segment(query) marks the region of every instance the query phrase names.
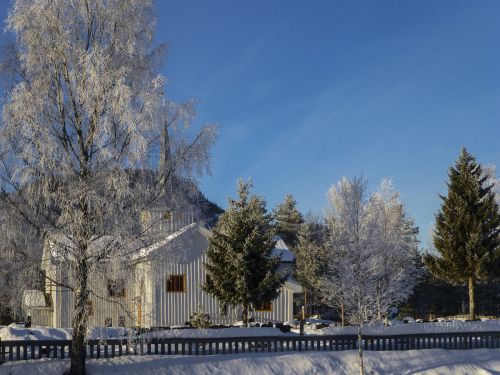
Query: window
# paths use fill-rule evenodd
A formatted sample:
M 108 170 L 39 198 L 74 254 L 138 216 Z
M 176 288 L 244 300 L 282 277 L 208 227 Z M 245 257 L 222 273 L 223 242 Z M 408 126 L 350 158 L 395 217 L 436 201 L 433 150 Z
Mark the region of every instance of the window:
M 112 279 L 108 279 L 107 282 L 107 287 L 109 295 L 109 296 L 114 297 L 125 297 L 125 283 L 124 279 L 118 279 L 114 280 Z
M 205 281 L 207 285 L 211 286 L 212 284 L 212 279 L 210 275 L 208 274 L 206 274 L 206 278 Z
M 168 276 L 166 284 L 167 292 L 185 292 L 185 275 L 172 275 Z
M 112 319 L 111 317 L 107 317 L 106 319 L 105 317 L 105 327 L 112 327 Z
M 141 219 L 142 223 L 146 225 L 150 223 L 151 219 L 151 215 L 149 211 L 142 211 L 140 217 L 141 215 Z
M 269 303 L 263 303 L 256 305 L 256 306 L 255 310 L 258 312 L 271 312 L 272 310 L 272 304 L 271 302 Z
M 121 327 L 125 327 L 125 316 L 119 316 L 118 319 L 118 326 Z

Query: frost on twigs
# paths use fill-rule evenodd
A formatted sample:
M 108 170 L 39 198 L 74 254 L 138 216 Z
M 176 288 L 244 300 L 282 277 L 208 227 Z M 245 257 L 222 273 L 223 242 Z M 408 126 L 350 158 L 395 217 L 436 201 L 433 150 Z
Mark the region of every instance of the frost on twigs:
M 0 181 L 2 209 L 10 222 L 1 224 L 10 231 L 2 240 L 2 246 L 18 253 L 6 240 L 22 248 L 25 240 L 19 240 L 28 228 L 30 242 L 49 244 L 55 251 L 61 269 L 67 271 L 66 277 L 57 278 L 46 275 L 50 282 L 61 285 L 74 293 L 73 343 L 83 337 L 92 308 L 88 302 L 91 297 L 103 298 L 91 284 L 96 280 L 118 276 L 129 266 L 127 254 L 156 242 L 160 233 L 151 230 L 155 222 L 144 225 L 143 215 L 160 207 L 166 211 L 181 209 L 190 201 L 187 194 L 196 190 L 195 178 L 207 170 L 211 146 L 215 137 L 215 127 L 210 125 L 202 128 L 191 137 L 187 128 L 194 115 L 193 103 L 174 103 L 165 96 L 165 78 L 158 72 L 165 54 L 165 46 L 152 47 L 155 20 L 152 0 L 43 0 L 37 1 L 15 0 L 7 18 L 8 29 L 16 35 L 16 43 L 10 48 L 2 66 L 4 77 L 12 78 L 5 95 L 0 132 Z M 41 250 L 27 251 L 23 248 L 23 265 L 38 265 L 42 259 Z M 74 366 L 78 354 L 72 358 L 72 371 L 78 372 Z M 118 259 L 124 261 L 121 265 L 113 264 Z

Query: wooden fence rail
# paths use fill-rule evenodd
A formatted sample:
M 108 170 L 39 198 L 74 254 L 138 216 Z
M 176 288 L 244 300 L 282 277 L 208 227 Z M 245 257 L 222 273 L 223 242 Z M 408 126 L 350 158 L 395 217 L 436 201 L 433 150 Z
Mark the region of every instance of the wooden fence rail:
M 109 358 L 119 356 L 135 354 L 146 355 L 201 355 L 266 352 L 313 351 L 338 351 L 355 349 L 357 345 L 357 335 L 309 335 L 301 336 L 284 335 L 276 336 L 239 337 L 225 338 L 159 338 L 143 339 L 135 337 L 127 340 L 123 339 L 91 340 L 87 341 L 87 358 Z M 466 332 L 462 333 L 439 333 L 417 334 L 387 335 L 364 335 L 362 345 L 365 350 L 386 351 L 397 350 L 430 349 L 436 348 L 449 349 L 500 348 L 500 332 Z M 66 358 L 71 356 L 71 340 L 18 340 L 16 341 L 0 341 L 0 362 L 47 358 Z

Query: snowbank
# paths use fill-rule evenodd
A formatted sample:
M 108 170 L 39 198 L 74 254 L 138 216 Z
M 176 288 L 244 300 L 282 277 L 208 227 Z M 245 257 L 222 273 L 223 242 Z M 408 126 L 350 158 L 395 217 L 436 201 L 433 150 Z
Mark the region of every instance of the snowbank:
M 380 326 L 368 326 L 363 328 L 363 334 L 372 335 L 386 335 L 420 333 L 472 332 L 500 331 L 500 320 L 495 320 L 470 322 L 460 321 L 404 324 L 384 327 Z M 298 331 L 285 333 L 281 332 L 278 328 L 264 327 L 232 327 L 220 329 L 174 329 L 144 333 L 141 337 L 148 338 L 200 337 L 205 338 L 218 337 L 271 336 L 296 335 Z M 5 340 L 71 340 L 71 329 L 53 328 L 38 326 L 26 328 L 22 325 L 12 324 L 6 327 L 0 328 L 0 339 Z M 95 339 L 125 338 L 135 335 L 135 331 L 129 328 L 117 327 L 94 327 L 88 333 L 88 338 Z M 336 335 L 357 334 L 357 327 L 353 326 L 341 327 L 329 327 L 321 329 L 312 329 L 313 325 L 305 327 L 305 334 Z
M 136 335 L 136 331 L 130 328 L 118 327 L 92 327 L 88 332 L 88 339 L 103 339 L 120 338 L 124 338 Z
M 58 328 L 54 328 L 39 326 L 34 326 L 27 328 L 20 324 L 12 324 L 6 327 L 0 328 L 0 339 L 5 341 L 10 340 L 70 340 L 72 337 L 72 329 Z M 135 335 L 135 331 L 129 328 L 115 327 L 94 327 L 88 331 L 88 339 L 124 338 L 128 335 Z
M 185 338 L 194 337 L 208 338 L 235 337 L 244 337 L 267 336 L 297 335 L 293 333 L 282 333 L 278 328 L 262 327 L 230 327 L 232 328 L 214 329 L 175 329 L 144 333 L 141 337 L 149 338 L 153 337 L 162 338 L 170 338 L 181 337 Z
M 30 328 L 25 328 L 24 325 L 18 324 L 11 324 L 6 327 L 0 328 L 0 339 L 3 340 L 67 340 L 71 339 L 71 329 L 52 328 L 40 326 L 34 326 Z
M 444 322 L 422 323 L 413 323 L 390 326 L 368 326 L 363 328 L 363 334 L 370 335 L 393 335 L 402 334 L 435 333 L 458 332 L 473 332 L 500 331 L 500 321 L 496 320 L 490 320 L 486 321 L 458 321 Z M 329 327 L 317 330 L 309 333 L 316 334 L 340 335 L 351 334 L 357 334 L 357 326 L 348 326 L 346 327 Z
M 308 325 L 325 324 L 335 325 L 340 324 L 331 320 L 321 319 L 316 315 L 310 317 L 305 319 L 305 324 Z M 297 319 L 284 323 L 293 326 L 297 326 L 300 324 L 300 320 Z
M 240 337 L 295 335 L 295 333 L 282 333 L 278 328 L 262 327 L 231 327 L 233 328 L 213 329 L 173 329 L 160 331 L 148 332 L 141 335 L 144 338 L 149 338 L 156 337 L 160 338 L 191 337 L 204 337 L 208 338 L 215 337 Z M 71 329 L 53 328 L 38 326 L 34 326 L 30 328 L 26 328 L 22 325 L 12 324 L 8 326 L 0 329 L 0 339 L 5 341 L 10 340 L 71 340 Z M 133 329 L 120 327 L 93 327 L 88 332 L 88 339 L 95 339 L 127 338 L 136 334 Z
M 357 359 L 357 352 L 353 350 L 341 352 L 272 353 L 258 353 L 204 356 L 131 356 L 94 360 L 87 360 L 87 375 L 119 374 L 128 375 L 143 373 L 154 375 L 164 374 L 175 375 L 187 374 L 200 375 L 229 374 L 237 375 L 256 374 L 262 375 L 273 374 L 279 375 L 292 374 L 358 374 Z M 452 350 L 434 349 L 430 350 L 414 350 L 398 352 L 365 352 L 364 357 L 368 374 L 440 374 L 445 375 L 488 374 L 500 372 L 500 357 L 498 349 Z M 0 367 L 0 375 L 14 374 L 33 375 L 60 374 L 69 367 L 69 360 L 39 360 L 32 361 L 8 362 Z

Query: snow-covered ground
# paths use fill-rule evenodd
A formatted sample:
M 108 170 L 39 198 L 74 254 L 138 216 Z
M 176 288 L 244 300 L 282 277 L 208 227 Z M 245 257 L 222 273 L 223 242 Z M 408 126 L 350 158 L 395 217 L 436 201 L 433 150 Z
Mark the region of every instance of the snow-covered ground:
M 179 329 L 159 331 L 146 333 L 141 336 L 146 337 L 170 338 L 177 337 L 205 337 L 209 338 L 214 337 L 244 337 L 267 336 L 296 335 L 296 333 L 282 333 L 278 328 L 262 327 L 250 327 L 246 328 L 242 327 L 230 327 L 232 328 L 214 329 Z
M 5 341 L 10 340 L 71 340 L 72 336 L 72 329 L 60 328 L 54 328 L 39 326 L 35 326 L 27 328 L 20 324 L 12 324 L 8 326 L 0 328 L 0 339 Z M 131 329 L 119 327 L 93 327 L 88 332 L 88 338 L 93 339 L 119 338 L 135 334 L 135 332 Z
M 39 326 L 34 326 L 31 328 L 25 328 L 24 325 L 16 324 L 12 324 L 8 326 L 0 328 L 0 339 L 5 341 L 10 340 L 71 340 L 71 330 L 67 329 L 45 327 Z
M 357 354 L 354 350 L 341 352 L 271 353 L 260 353 L 190 357 L 184 356 L 129 356 L 110 359 L 88 360 L 87 365 L 88 375 L 118 374 L 129 375 L 143 373 L 155 375 L 164 374 L 174 375 L 179 374 L 207 375 L 224 374 L 242 375 L 253 374 L 296 374 L 358 374 Z M 365 352 L 365 364 L 369 374 L 439 374 L 443 375 L 490 374 L 500 373 L 500 349 L 450 350 L 433 349 L 429 350 L 414 350 L 398 352 Z M 6 363 L 0 366 L 0 375 L 33 375 L 60 374 L 69 367 L 69 360 L 39 360 Z
M 453 332 L 476 332 L 495 331 L 500 332 L 500 320 L 479 321 L 475 322 L 457 320 L 449 322 L 419 323 L 413 323 L 388 326 L 368 326 L 363 328 L 363 334 L 370 335 L 384 335 L 399 334 Z M 224 337 L 297 335 L 298 330 L 288 333 L 282 333 L 278 328 L 260 327 L 234 327 L 219 329 L 173 329 L 142 334 L 145 338 L 156 337 L 170 338 L 175 337 Z M 67 340 L 71 339 L 71 329 L 52 328 L 37 326 L 26 328 L 21 325 L 12 324 L 6 327 L 0 328 L 0 340 L 45 340 L 54 339 Z M 90 330 L 88 334 L 91 339 L 122 338 L 128 335 L 134 335 L 134 331 L 130 329 L 111 327 L 113 328 L 95 327 Z M 306 326 L 306 334 L 334 335 L 357 334 L 357 327 L 352 326 L 340 327 L 329 327 L 321 329 L 314 329 L 310 326 Z
M 287 335 L 276 328 L 264 327 L 251 327 L 247 328 L 241 327 L 231 327 L 233 328 L 213 329 L 174 329 L 145 333 L 141 336 L 146 338 L 157 337 L 165 338 L 182 337 L 234 337 L 275 336 Z M 34 326 L 30 328 L 26 328 L 22 325 L 12 324 L 6 327 L 0 328 L 0 340 L 12 340 L 71 340 L 71 329 L 40 327 L 42 326 Z M 106 327 L 94 327 L 88 333 L 88 338 L 93 339 L 121 338 L 135 335 L 134 330 L 116 327 L 104 328 Z M 289 335 L 297 335 L 294 333 L 286 333 Z
M 478 332 L 495 331 L 500 332 L 500 320 L 474 321 L 460 321 L 424 323 L 412 323 L 387 326 L 368 326 L 363 328 L 362 333 L 368 335 L 384 335 L 430 333 L 463 332 Z M 340 335 L 345 334 L 357 334 L 357 327 L 353 326 L 340 327 L 331 327 L 310 331 L 307 333 L 316 334 Z

